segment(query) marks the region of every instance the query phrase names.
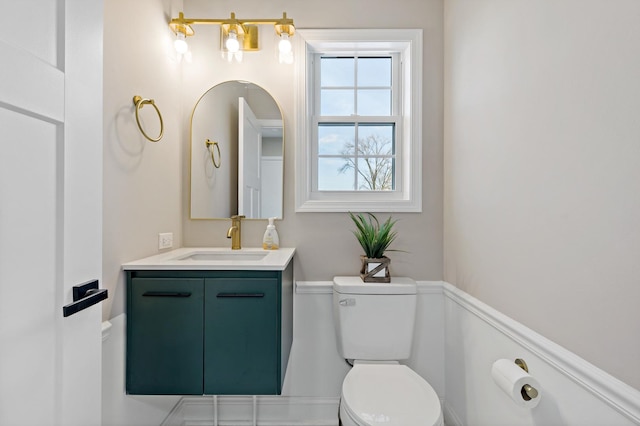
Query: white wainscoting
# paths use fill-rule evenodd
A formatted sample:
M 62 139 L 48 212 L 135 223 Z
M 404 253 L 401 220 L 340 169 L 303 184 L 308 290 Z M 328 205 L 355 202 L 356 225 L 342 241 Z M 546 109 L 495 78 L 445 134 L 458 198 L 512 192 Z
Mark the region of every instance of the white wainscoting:
M 542 426 L 571 425 L 616 426 L 640 424 L 640 391 L 630 387 L 572 353 L 449 284 L 444 282 L 446 352 L 445 375 L 446 379 L 445 418 L 448 426 L 503 425 L 513 426 L 520 425 Z M 491 366 L 494 361 L 501 358 L 513 359 L 522 358 L 528 363 L 529 371 L 540 383 L 541 399 L 539 405 L 531 410 L 519 407 L 501 391 L 497 388 L 491 376 Z
M 640 425 L 640 391 L 633 389 L 566 350 L 447 283 L 437 282 L 418 282 L 417 323 L 412 354 L 407 364 L 430 383 L 443 401 L 445 420 L 448 426 L 534 425 L 539 426 L 574 425 L 611 426 Z M 119 318 L 114 323 L 111 336 L 105 343 L 117 349 L 116 365 L 105 366 L 105 371 L 111 372 L 110 388 L 104 388 L 107 413 L 103 413 L 104 425 L 195 426 L 216 424 L 220 426 L 251 425 L 255 424 L 289 426 L 307 425 L 320 426 L 337 425 L 337 411 L 342 380 L 350 367 L 337 355 L 332 314 L 332 282 L 297 282 L 294 300 L 294 339 L 282 396 L 261 396 L 253 397 L 216 397 L 184 397 L 175 405 L 170 397 L 127 397 L 123 391 L 124 365 L 122 356 L 124 344 L 124 321 Z M 540 404 L 532 410 L 520 408 L 498 389 L 490 375 L 492 362 L 501 358 L 525 358 L 532 375 L 540 382 L 542 395 Z M 105 364 L 113 363 L 114 359 L 105 357 Z

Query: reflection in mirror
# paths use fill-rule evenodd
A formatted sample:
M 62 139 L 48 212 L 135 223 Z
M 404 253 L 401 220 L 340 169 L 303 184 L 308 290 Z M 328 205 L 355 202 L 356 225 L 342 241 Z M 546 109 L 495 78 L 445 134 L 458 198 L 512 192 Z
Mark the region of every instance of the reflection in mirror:
M 268 92 L 253 83 L 238 81 L 230 81 L 216 85 L 203 94 L 194 107 L 191 120 L 191 201 L 190 215 L 192 219 L 228 218 L 232 215 L 240 214 L 250 218 L 264 219 L 270 217 L 282 218 L 283 200 L 283 154 L 284 150 L 283 123 L 280 108 Z

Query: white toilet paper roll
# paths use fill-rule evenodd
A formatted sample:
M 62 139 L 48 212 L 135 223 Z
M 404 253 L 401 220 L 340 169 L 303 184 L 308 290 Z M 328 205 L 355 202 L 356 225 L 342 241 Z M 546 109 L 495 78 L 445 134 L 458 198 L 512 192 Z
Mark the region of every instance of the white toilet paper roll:
M 527 408 L 533 408 L 537 406 L 541 397 L 541 389 L 538 381 L 511 360 L 505 359 L 499 359 L 493 363 L 492 370 L 492 376 L 498 387 L 508 395 L 517 405 Z M 529 385 L 537 390 L 537 397 L 529 399 L 523 391 L 524 385 Z

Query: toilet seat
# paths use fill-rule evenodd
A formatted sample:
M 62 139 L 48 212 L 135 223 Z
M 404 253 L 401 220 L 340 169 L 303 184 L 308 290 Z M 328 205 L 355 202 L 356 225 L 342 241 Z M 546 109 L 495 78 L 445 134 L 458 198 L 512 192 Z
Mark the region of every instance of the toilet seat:
M 356 363 L 345 378 L 342 388 L 342 407 L 351 420 L 361 426 L 383 425 L 388 426 L 438 426 L 443 424 L 440 400 L 432 387 L 416 373 L 406 366 L 397 364 L 374 364 Z

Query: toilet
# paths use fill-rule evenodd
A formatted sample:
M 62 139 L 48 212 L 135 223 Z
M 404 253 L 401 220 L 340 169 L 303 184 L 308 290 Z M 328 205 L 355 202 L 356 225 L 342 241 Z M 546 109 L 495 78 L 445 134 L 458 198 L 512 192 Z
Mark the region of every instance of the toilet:
M 364 283 L 360 277 L 335 277 L 333 285 L 333 312 L 338 351 L 343 358 L 353 362 L 353 367 L 343 381 L 339 412 L 341 424 L 345 426 L 370 426 L 374 425 L 397 426 L 443 426 L 443 420 L 439 397 L 429 383 L 408 367 L 397 362 L 410 357 L 414 329 L 417 294 L 415 281 L 408 278 L 393 278 L 391 283 Z

